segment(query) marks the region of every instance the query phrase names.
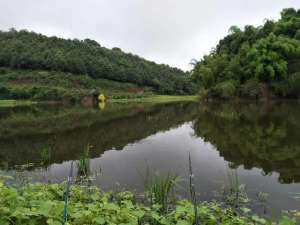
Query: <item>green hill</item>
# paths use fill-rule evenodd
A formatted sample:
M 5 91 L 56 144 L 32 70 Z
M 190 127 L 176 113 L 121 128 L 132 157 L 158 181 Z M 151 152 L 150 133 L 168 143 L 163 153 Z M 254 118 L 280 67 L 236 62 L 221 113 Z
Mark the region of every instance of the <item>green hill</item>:
M 300 96 L 300 10 L 291 8 L 285 9 L 281 12 L 281 17 L 278 21 L 266 20 L 262 26 L 256 27 L 248 25 L 241 29 L 233 25 L 229 31 L 229 35 L 222 39 L 209 55 L 204 56 L 202 60 L 198 61 L 194 61 L 195 66 L 192 72 L 192 76 L 194 81 L 201 90 L 202 95 L 206 97 L 231 98 L 236 96 L 243 97 L 286 97 L 295 98 Z
M 54 95 L 73 94 L 76 92 L 83 92 L 95 88 L 116 92 L 123 92 L 131 88 L 135 89 L 147 87 L 157 93 L 164 94 L 189 94 L 193 93 L 193 89 L 189 79 L 188 74 L 176 68 L 148 61 L 138 56 L 129 53 L 125 53 L 119 48 L 108 49 L 102 46 L 95 41 L 89 39 L 81 40 L 68 40 L 56 37 L 49 37 L 25 30 L 17 31 L 13 29 L 7 32 L 0 32 L 0 67 L 2 67 L 0 74 L 0 86 L 2 86 L 2 99 L 7 88 L 14 93 L 26 86 L 26 91 L 23 90 L 22 97 L 36 96 L 40 98 L 39 94 L 48 96 L 47 89 Z M 42 93 L 40 93 L 40 89 L 43 89 Z

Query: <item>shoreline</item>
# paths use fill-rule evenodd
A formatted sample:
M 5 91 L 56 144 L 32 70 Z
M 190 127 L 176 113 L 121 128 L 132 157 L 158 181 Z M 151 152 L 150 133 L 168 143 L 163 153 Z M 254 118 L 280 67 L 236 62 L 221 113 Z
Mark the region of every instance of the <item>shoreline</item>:
M 194 101 L 198 101 L 198 96 L 194 95 L 179 96 L 173 95 L 150 95 L 152 96 L 148 96 L 139 98 L 132 98 L 114 99 L 109 99 L 108 102 L 113 103 L 125 103 L 129 102 L 146 103 L 162 103 L 175 102 Z
M 167 95 L 148 95 L 150 96 L 145 96 L 137 98 L 133 97 L 134 98 L 122 98 L 118 99 L 114 98 L 110 99 L 107 100 L 107 103 L 160 103 L 177 102 L 198 101 L 198 96 L 194 95 L 183 96 Z M 64 101 L 42 101 L 24 100 L 20 100 L 9 99 L 5 100 L 0 100 L 0 107 L 7 107 L 24 106 L 28 106 L 38 104 L 64 104 Z M 73 103 L 67 103 L 69 104 L 67 105 L 71 104 Z
M 27 100 L 16 100 L 10 99 L 8 100 L 0 100 L 0 107 L 9 107 L 22 106 L 26 106 L 38 104 L 38 102 L 37 101 Z

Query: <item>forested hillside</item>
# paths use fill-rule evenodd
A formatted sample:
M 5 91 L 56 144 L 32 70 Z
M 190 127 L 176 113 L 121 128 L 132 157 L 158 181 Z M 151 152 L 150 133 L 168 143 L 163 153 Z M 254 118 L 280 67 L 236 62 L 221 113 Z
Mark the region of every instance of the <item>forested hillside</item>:
M 262 26 L 256 27 L 249 25 L 241 29 L 233 25 L 229 31 L 229 35 L 222 39 L 209 55 L 204 56 L 200 61 L 193 60 L 194 67 L 192 73 L 193 80 L 201 90 L 201 95 L 205 97 L 230 98 L 235 96 L 246 97 L 291 97 L 295 98 L 300 96 L 300 10 L 291 8 L 285 9 L 281 12 L 281 17 L 278 21 L 266 20 Z
M 108 49 L 102 46 L 95 41 L 89 39 L 81 40 L 68 40 L 56 37 L 49 37 L 25 30 L 17 31 L 12 29 L 8 32 L 0 32 L 0 67 L 7 67 L 15 69 L 35 69 L 51 71 L 66 72 L 74 74 L 88 75 L 91 79 L 98 79 L 102 78 L 115 81 L 132 83 L 141 86 L 149 86 L 159 93 L 168 94 L 184 94 L 193 92 L 192 87 L 188 79 L 187 74 L 178 69 L 148 61 L 138 56 L 129 53 L 125 53 L 119 48 Z

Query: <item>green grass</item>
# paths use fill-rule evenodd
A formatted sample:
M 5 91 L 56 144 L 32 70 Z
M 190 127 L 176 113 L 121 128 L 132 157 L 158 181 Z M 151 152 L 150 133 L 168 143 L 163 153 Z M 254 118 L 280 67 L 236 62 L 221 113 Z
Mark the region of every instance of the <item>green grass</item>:
M 29 105 L 36 104 L 36 102 L 28 100 L 0 100 L 0 107 L 11 107 L 25 105 Z
M 134 98 L 115 99 L 111 99 L 110 102 L 119 103 L 135 102 L 144 103 L 163 103 L 174 102 L 193 101 L 198 101 L 198 96 L 179 96 L 161 95 L 151 95 L 148 97 L 147 95 L 146 97 Z

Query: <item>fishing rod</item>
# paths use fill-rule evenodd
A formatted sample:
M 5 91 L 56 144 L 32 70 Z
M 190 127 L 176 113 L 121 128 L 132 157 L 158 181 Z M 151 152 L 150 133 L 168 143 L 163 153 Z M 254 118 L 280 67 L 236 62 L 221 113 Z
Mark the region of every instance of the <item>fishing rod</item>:
M 68 209 L 68 201 L 70 189 L 71 183 L 72 185 L 73 169 L 73 160 L 71 163 L 69 175 L 67 179 L 66 188 L 65 187 L 64 198 L 64 208 L 62 218 L 62 225 L 65 225 L 66 221 L 67 223 Z

